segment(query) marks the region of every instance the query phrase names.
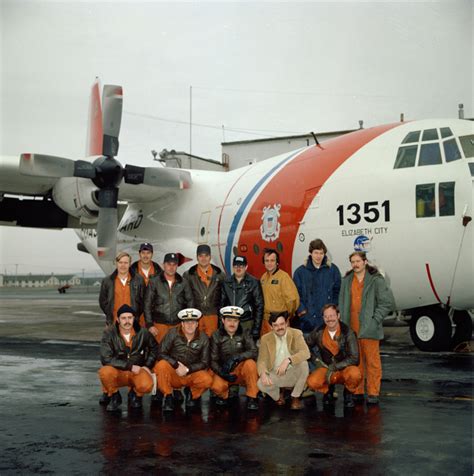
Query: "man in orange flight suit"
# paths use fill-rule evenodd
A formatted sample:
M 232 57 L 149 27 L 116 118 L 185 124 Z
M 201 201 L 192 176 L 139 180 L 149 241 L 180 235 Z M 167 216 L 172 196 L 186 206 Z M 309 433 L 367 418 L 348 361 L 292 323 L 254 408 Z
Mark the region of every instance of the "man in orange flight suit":
M 118 320 L 115 324 L 107 327 L 103 333 L 100 350 L 101 360 L 103 367 L 98 371 L 104 394 L 101 398 L 99 403 L 107 406 L 107 411 L 119 411 L 122 399 L 118 388 L 129 386 L 128 402 L 131 408 L 138 409 L 142 408 L 142 396 L 153 389 L 153 380 L 151 371 L 159 353 L 159 346 L 147 329 L 141 328 L 135 320 L 135 312 L 133 308 L 126 304 L 120 307 L 117 313 Z
M 359 355 L 357 338 L 354 332 L 346 325 L 340 322 L 339 310 L 335 304 L 325 304 L 322 309 L 324 324 L 305 337 L 306 342 L 311 352 L 311 358 L 317 369 L 308 376 L 307 383 L 310 388 L 324 394 L 323 401 L 324 405 L 331 405 L 334 401 L 329 394 L 329 385 L 344 384 L 344 406 L 349 408 L 354 406 L 353 393 L 358 387 L 362 379 L 358 366 L 359 360 Z
M 243 308 L 235 306 L 226 306 L 220 310 L 222 326 L 214 332 L 210 340 L 211 358 L 210 366 L 214 374 L 211 390 L 218 396 L 215 404 L 226 405 L 229 394 L 229 388 L 230 384 L 246 386 L 247 408 L 251 410 L 258 410 L 258 402 L 257 395 L 259 391 L 257 385 L 258 376 L 256 362 L 258 351 L 249 329 L 244 330 L 240 323 L 240 318 L 245 312 Z
M 207 244 L 202 244 L 197 246 L 197 265 L 192 266 L 188 271 L 184 273 L 183 278 L 188 282 L 193 294 L 194 306 L 200 310 L 203 315 L 199 322 L 199 329 L 204 331 L 209 338 L 218 327 L 218 319 L 217 315 L 221 305 L 221 289 L 225 276 L 220 268 L 211 264 L 211 249 Z
M 147 286 L 150 278 L 157 275 L 163 271 L 160 265 L 152 260 L 153 256 L 153 247 L 151 243 L 145 242 L 140 245 L 139 250 L 139 259 L 132 264 L 130 269 L 141 276 L 142 276 L 145 282 L 145 286 Z M 144 314 L 142 313 L 139 321 L 141 327 L 146 327 L 145 322 Z
M 155 366 L 153 370 L 157 377 L 157 385 L 159 390 L 164 396 L 163 411 L 173 411 L 175 407 L 175 400 L 172 395 L 173 389 L 185 388 L 185 405 L 189 408 L 195 407 L 199 404 L 202 393 L 212 385 L 212 377 L 208 371 L 209 361 L 209 340 L 206 334 L 198 329 L 198 322 L 202 314 L 198 309 L 188 308 L 182 310 L 177 314 L 182 324 L 171 329 L 166 335 L 161 344 L 160 360 Z
M 116 257 L 116 270 L 110 275 L 105 277 L 102 281 L 99 297 L 99 304 L 106 317 L 106 324 L 111 325 L 116 321 L 118 309 L 124 304 L 131 306 L 140 315 L 143 310 L 143 306 L 145 290 L 145 283 L 142 277 L 130 269 L 131 256 L 125 252 L 119 252 Z

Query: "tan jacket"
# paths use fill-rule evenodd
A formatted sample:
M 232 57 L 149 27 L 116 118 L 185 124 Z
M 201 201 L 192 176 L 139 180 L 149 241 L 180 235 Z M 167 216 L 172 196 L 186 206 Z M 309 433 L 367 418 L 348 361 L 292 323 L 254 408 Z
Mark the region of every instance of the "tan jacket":
M 290 318 L 294 315 L 299 305 L 299 295 L 296 287 L 291 277 L 285 271 L 278 269 L 275 273 L 271 274 L 265 271 L 260 280 L 264 298 L 264 319 L 268 321 L 271 312 L 288 311 Z
M 300 330 L 288 327 L 286 334 L 287 344 L 293 366 L 310 359 L 310 352 L 302 333 Z M 258 374 L 260 375 L 271 370 L 274 364 L 276 353 L 276 339 L 273 331 L 261 337 L 260 345 L 257 363 Z

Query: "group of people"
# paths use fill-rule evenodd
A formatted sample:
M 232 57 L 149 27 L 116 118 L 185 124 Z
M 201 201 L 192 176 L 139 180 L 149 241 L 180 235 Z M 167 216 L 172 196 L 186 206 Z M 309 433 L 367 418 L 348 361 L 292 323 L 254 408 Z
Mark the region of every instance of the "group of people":
M 291 391 L 291 410 L 303 409 L 301 397 L 306 388 L 322 393 L 324 405 L 334 405 L 334 384 L 344 384 L 344 406 L 351 407 L 364 401 L 367 391 L 367 404 L 378 404 L 382 371 L 378 342 L 383 338 L 382 320 L 394 309 L 393 295 L 383 276 L 368 263 L 365 252 L 353 252 L 350 256 L 351 270 L 341 279 L 339 268 L 329 260 L 326 247 L 321 239 L 310 242 L 307 262 L 295 270 L 293 278 L 279 267 L 279 251 L 270 248 L 263 251 L 265 271 L 260 280 L 247 273 L 248 265 L 246 256 L 234 256 L 232 264 L 232 275 L 228 276 L 211 262 L 211 248 L 203 243 L 196 248 L 196 263 L 181 276 L 177 271 L 182 256 L 168 252 L 164 257 L 162 269 L 153 259 L 153 245 L 143 242 L 139 249 L 139 260 L 132 264 L 129 253 L 121 252 L 116 256 L 116 270 L 102 281 L 99 302 L 106 319 L 106 328 L 102 336 L 100 380 L 102 385 L 101 403 L 110 411 L 119 411 L 122 401 L 119 388 L 128 387 L 128 403 L 131 408 L 142 408 L 142 396 L 151 392 L 151 405 L 161 405 L 164 411 L 170 412 L 184 399 L 187 408 L 198 406 L 202 394 L 209 389 L 217 405 L 226 405 L 240 385 L 246 388 L 248 410 L 258 410 L 258 392 L 267 395 L 279 405 L 286 405 L 286 392 Z

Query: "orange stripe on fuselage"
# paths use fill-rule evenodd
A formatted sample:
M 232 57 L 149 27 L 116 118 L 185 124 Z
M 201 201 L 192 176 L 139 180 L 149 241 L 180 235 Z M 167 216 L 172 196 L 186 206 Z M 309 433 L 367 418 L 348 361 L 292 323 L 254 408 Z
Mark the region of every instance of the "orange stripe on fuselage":
M 245 245 L 248 251 L 244 253 L 247 257 L 252 274 L 259 276 L 264 272 L 262 261 L 262 249 L 266 247 L 276 248 L 279 243 L 282 247 L 280 267 L 291 274 L 292 268 L 292 257 L 295 240 L 301 221 L 319 189 L 335 171 L 341 165 L 358 150 L 378 136 L 401 124 L 395 123 L 358 131 L 326 141 L 320 146 L 314 146 L 305 150 L 285 165 L 273 177 L 262 190 L 249 210 L 241 231 L 237 247 L 241 251 L 241 245 Z M 260 229 L 262 222 L 263 207 L 281 204 L 279 222 L 281 228 L 279 238 L 275 241 L 264 241 L 261 236 Z M 260 251 L 258 255 L 253 251 L 257 245 Z

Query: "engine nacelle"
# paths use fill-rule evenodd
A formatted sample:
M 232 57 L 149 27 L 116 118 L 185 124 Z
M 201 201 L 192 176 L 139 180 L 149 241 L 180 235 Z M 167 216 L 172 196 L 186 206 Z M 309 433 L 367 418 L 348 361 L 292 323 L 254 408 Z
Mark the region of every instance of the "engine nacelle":
M 75 178 L 60 178 L 53 187 L 52 196 L 55 203 L 62 209 L 69 214 L 80 219 L 82 223 L 92 224 L 97 222 L 99 207 L 96 195 L 97 188 L 89 179 Z

